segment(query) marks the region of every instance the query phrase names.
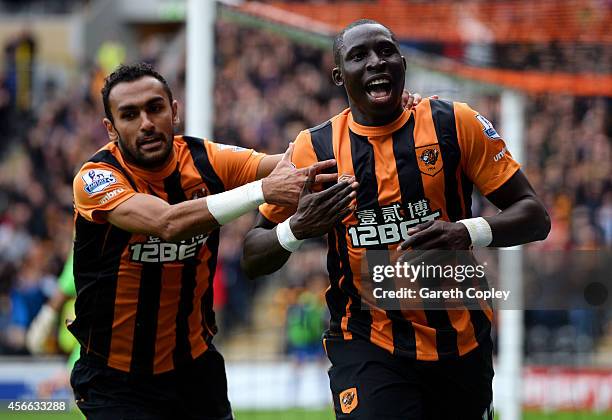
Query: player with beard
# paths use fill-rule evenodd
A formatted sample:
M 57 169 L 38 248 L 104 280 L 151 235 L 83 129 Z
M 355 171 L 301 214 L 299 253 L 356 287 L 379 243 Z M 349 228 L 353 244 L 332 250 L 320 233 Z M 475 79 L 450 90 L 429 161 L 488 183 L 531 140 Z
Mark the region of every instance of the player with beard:
M 173 129 L 178 122 L 178 105 L 163 77 L 146 64 L 120 67 L 107 78 L 102 93 L 106 117 L 103 121 L 110 141 L 82 166 L 73 182 L 75 213 L 74 272 L 77 294 L 74 320 L 68 327 L 81 344 L 81 354 L 72 372 L 71 381 L 79 407 L 89 419 L 232 419 L 228 398 L 224 361 L 211 342 L 216 329 L 213 307 L 213 283 L 219 239 L 219 227 L 264 203 L 294 206 L 306 180 L 335 181 L 338 175 L 317 173 L 335 164 L 333 160 L 313 164 L 308 168 L 296 169 L 290 162 L 293 146 L 283 155 L 267 156 L 254 151 L 187 136 L 174 136 Z M 326 204 L 321 206 L 340 213 L 349 206 L 354 188 L 348 183 L 341 182 L 320 194 Z
M 255 226 L 246 237 L 242 266 L 251 277 L 277 271 L 305 239 L 328 234 L 328 270 L 331 284 L 325 295 L 332 318 L 323 343 L 332 365 L 328 375 L 337 419 L 387 420 L 398 419 L 493 419 L 492 380 L 491 307 L 479 308 L 385 310 L 367 298 L 367 284 L 361 273 L 384 260 L 397 248 L 463 250 L 483 246 L 503 247 L 544 239 L 551 227 L 548 214 L 491 123 L 464 103 L 427 99 L 410 111 L 400 105 L 407 67 L 394 34 L 386 27 L 372 20 L 360 20 L 348 25 L 335 39 L 333 81 L 346 90 L 350 108 L 320 125 L 298 134 L 292 161 L 299 168 L 334 158 L 339 179 L 357 180 L 356 208 L 346 209 L 338 221 L 306 184 L 296 207 L 264 204 Z M 472 218 L 470 198 L 473 184 L 502 212 L 487 218 Z

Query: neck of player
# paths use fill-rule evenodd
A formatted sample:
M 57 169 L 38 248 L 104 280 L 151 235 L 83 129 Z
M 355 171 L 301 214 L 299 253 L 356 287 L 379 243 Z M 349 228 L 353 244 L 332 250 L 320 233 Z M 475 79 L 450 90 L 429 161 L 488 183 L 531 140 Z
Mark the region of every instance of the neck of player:
M 349 97 L 349 104 L 350 108 L 354 121 L 361 125 L 366 126 L 384 126 L 391 123 L 397 119 L 402 113 L 404 109 L 401 104 L 393 111 L 382 114 L 368 113 L 361 109 L 352 102 Z

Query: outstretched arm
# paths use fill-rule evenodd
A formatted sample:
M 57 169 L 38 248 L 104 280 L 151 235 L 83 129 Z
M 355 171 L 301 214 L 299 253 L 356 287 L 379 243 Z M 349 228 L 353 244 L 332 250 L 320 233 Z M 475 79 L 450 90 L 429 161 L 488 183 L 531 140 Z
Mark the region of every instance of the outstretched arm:
M 297 169 L 290 163 L 293 150 L 292 143 L 271 173 L 261 180 L 218 194 L 199 199 L 186 201 L 172 205 L 153 195 L 137 193 L 104 215 L 110 223 L 130 232 L 154 235 L 168 241 L 177 241 L 189 238 L 197 234 L 208 232 L 254 209 L 263 202 L 285 206 L 295 206 L 310 168 L 315 174 L 336 164 L 334 160 L 319 162 L 309 168 Z M 327 182 L 335 178 L 337 174 L 318 174 L 316 180 L 322 182 Z

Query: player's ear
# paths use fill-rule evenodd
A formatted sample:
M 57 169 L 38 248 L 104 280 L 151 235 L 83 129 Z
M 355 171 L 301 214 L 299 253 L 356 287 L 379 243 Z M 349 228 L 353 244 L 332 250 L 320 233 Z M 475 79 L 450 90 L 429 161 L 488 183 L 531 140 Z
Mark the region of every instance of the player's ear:
M 402 57 L 402 59 L 404 66 L 405 70 L 407 68 L 407 64 L 406 60 L 404 56 L 400 56 Z
M 178 125 L 180 122 L 180 120 L 178 112 L 178 102 L 177 100 L 173 100 L 171 105 L 172 111 L 172 121 L 173 125 Z
M 332 79 L 335 85 L 338 86 L 342 86 L 344 82 L 343 79 L 342 73 L 339 67 L 336 67 L 332 69 Z
M 108 118 L 103 118 L 103 123 L 107 131 L 108 138 L 113 142 L 118 140 L 119 136 L 113 124 Z

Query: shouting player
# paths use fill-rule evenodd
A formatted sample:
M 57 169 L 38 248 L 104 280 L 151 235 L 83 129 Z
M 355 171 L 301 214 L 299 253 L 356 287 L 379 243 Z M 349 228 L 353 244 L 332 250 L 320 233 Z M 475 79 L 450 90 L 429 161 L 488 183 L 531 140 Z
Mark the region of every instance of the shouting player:
M 164 78 L 147 65 L 122 66 L 107 78 L 102 93 L 106 117 L 103 121 L 111 141 L 83 165 L 74 180 L 75 221 L 74 272 L 77 294 L 75 306 L 76 318 L 68 327 L 81 344 L 81 355 L 72 372 L 71 381 L 79 407 L 89 419 L 232 419 L 228 398 L 224 361 L 211 342 L 216 329 L 213 307 L 213 284 L 219 240 L 219 227 L 264 203 L 285 206 L 295 205 L 307 176 L 334 165 L 334 161 L 315 163 L 309 168 L 296 170 L 290 161 L 293 145 L 283 155 L 268 156 L 249 150 L 191 137 L 173 135 L 173 128 L 178 122 L 177 104 Z M 338 183 L 326 202 L 327 207 L 349 202 L 350 187 L 348 183 Z M 318 181 L 335 181 L 336 175 L 320 174 Z
M 401 98 L 405 80 L 406 63 L 394 34 L 385 26 L 370 20 L 360 20 L 349 25 L 336 37 L 333 48 L 336 64 L 332 74 L 334 83 L 346 90 L 350 108 L 318 126 L 301 132 L 296 138 L 293 162 L 299 168 L 335 158 L 339 177 L 354 177 L 358 185 L 355 210 L 348 208 L 337 223 L 328 209 L 320 207 L 320 198 L 306 186 L 296 208 L 268 204 L 261 206 L 256 226 L 247 235 L 243 259 L 244 270 L 252 276 L 270 273 L 280 268 L 305 239 L 328 234 L 328 269 L 331 283 L 326 296 L 332 319 L 323 342 L 332 364 L 329 375 L 337 419 L 389 420 L 394 419 L 492 419 L 492 377 L 491 310 L 384 310 L 373 304 L 362 306 L 365 286 L 362 282 L 362 263 L 369 264 L 374 251 L 393 250 L 397 248 L 466 250 L 472 247 L 501 247 L 545 239 L 550 228 L 548 214 L 492 125 L 464 103 L 427 99 L 413 110 L 402 109 Z M 502 211 L 498 215 L 485 218 L 472 218 L 470 197 L 473 185 Z M 401 223 L 413 227 L 402 234 L 382 236 L 390 231 L 375 227 Z

